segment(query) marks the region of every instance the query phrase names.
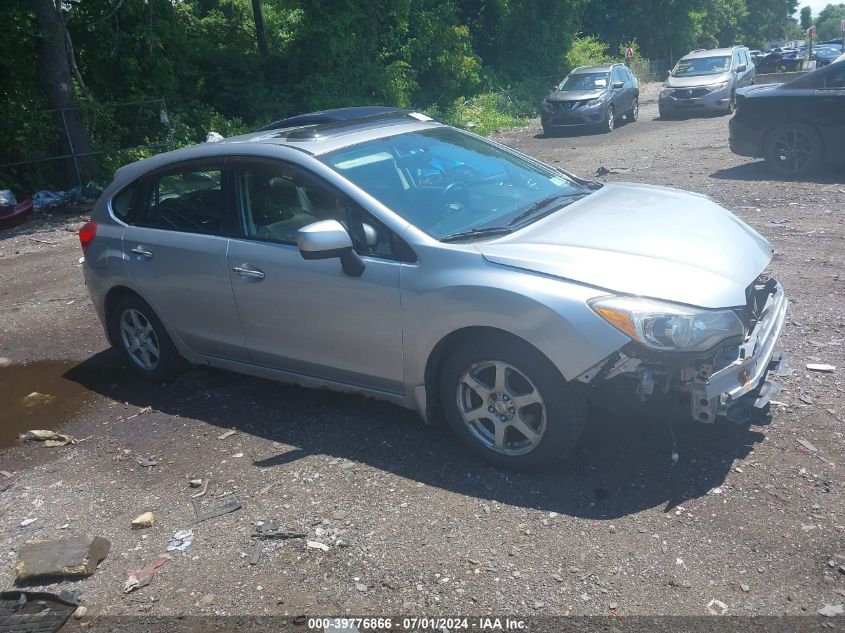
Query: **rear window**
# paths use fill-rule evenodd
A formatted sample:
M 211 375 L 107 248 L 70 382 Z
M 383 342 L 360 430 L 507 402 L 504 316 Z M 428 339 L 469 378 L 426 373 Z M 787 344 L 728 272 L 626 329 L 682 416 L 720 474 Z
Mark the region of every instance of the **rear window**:
M 135 185 L 133 184 L 117 193 L 111 200 L 111 209 L 114 216 L 119 220 L 127 224 L 132 224 L 134 219 L 134 207 Z

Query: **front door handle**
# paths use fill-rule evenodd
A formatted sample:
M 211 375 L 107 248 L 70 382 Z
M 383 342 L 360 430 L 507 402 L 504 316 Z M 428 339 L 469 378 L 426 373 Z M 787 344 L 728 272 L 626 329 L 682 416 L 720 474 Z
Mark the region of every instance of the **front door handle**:
M 139 245 L 129 251 L 134 255 L 145 258 L 150 259 L 153 257 L 153 253 L 145 247 L 141 245 Z
M 260 280 L 264 279 L 265 275 L 262 271 L 254 268 L 246 264 L 241 264 L 243 265 L 237 266 L 232 269 L 234 273 L 244 278 Z

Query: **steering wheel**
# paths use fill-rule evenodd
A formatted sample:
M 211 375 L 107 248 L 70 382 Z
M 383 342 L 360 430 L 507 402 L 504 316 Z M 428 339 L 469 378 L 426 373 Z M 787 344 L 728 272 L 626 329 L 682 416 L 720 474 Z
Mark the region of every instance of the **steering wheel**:
M 459 211 L 467 208 L 469 201 L 469 188 L 466 183 L 459 181 L 454 181 L 444 188 L 439 197 L 439 202 L 444 211 L 444 215 L 448 217 Z

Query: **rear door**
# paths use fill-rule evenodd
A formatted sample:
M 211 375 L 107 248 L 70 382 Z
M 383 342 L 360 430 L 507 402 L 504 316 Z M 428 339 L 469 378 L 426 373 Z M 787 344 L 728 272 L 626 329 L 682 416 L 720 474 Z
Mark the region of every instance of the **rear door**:
M 236 175 L 236 196 L 239 213 L 241 237 L 232 239 L 228 253 L 228 269 L 251 360 L 258 365 L 309 376 L 398 393 L 403 391 L 402 319 L 399 286 L 401 261 L 396 255 L 395 236 L 343 193 L 299 166 L 276 159 L 245 159 L 232 160 Z M 366 266 L 361 277 L 346 276 L 338 259 L 305 261 L 295 244 L 298 229 L 314 222 L 335 218 L 347 227 Z
M 139 218 L 123 234 L 123 248 L 127 272 L 144 297 L 171 331 L 194 353 L 233 360 L 247 360 L 243 334 L 232 294 L 226 259 L 228 237 L 234 224 L 234 211 L 226 200 L 231 186 L 224 170 L 224 160 L 220 158 L 180 163 L 152 173 L 142 180 L 138 189 Z
M 623 74 L 619 66 L 614 66 L 611 75 L 611 87 L 621 82 L 624 85 L 620 88 L 613 88 L 613 98 L 617 116 L 624 114 L 630 107 L 630 99 L 628 93 L 629 91 L 626 85 L 626 78 Z

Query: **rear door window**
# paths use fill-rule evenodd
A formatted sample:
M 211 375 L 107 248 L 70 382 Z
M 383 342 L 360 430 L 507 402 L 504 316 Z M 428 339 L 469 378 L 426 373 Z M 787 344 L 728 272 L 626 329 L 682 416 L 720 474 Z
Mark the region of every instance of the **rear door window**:
M 111 210 L 115 218 L 127 224 L 134 224 L 135 217 L 134 207 L 136 188 L 134 184 L 127 187 L 112 197 L 110 204 Z
M 226 206 L 223 188 L 223 166 L 221 161 L 204 164 L 192 164 L 183 168 L 160 173 L 155 179 L 149 182 L 146 221 L 156 228 L 202 234 L 222 234 L 226 232 Z

